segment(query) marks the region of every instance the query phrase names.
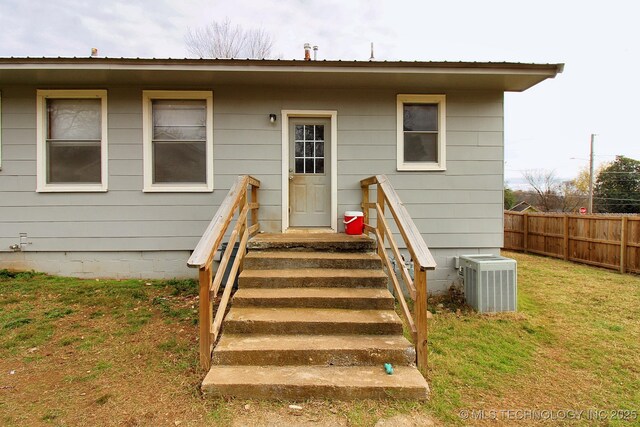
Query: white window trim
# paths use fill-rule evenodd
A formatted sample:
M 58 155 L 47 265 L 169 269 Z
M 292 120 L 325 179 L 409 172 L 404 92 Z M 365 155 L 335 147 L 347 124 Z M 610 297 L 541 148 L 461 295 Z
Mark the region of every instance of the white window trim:
M 429 95 L 407 94 L 397 94 L 397 171 L 446 171 L 446 95 Z M 438 158 L 437 162 L 404 162 L 404 137 L 403 122 L 404 110 L 403 105 L 406 103 L 413 103 L 438 104 Z
M 37 192 L 106 192 L 108 188 L 108 133 L 107 90 L 37 90 L 37 128 L 36 132 L 37 140 Z M 46 130 L 47 125 L 46 102 L 48 98 L 53 99 L 66 99 L 99 98 L 101 101 L 101 184 L 82 184 L 74 183 L 70 184 L 60 183 L 47 183 L 46 176 L 46 168 L 47 164 L 46 153 Z
M 144 192 L 212 192 L 214 188 L 213 147 L 213 93 L 210 91 L 143 91 L 143 146 Z M 206 183 L 200 184 L 153 184 L 153 163 L 152 126 L 152 100 L 156 99 L 195 100 L 205 100 L 207 109 L 206 114 Z

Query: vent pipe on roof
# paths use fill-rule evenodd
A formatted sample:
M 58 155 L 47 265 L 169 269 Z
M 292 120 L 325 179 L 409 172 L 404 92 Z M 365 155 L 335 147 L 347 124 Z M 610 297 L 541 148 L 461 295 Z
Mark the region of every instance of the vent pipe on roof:
M 371 43 L 371 52 L 369 60 L 371 61 L 375 60 L 374 53 L 374 45 L 372 41 Z
M 91 57 L 97 57 L 98 55 L 98 49 L 94 47 L 95 48 L 91 48 Z
M 318 47 L 319 46 L 315 45 L 313 47 L 314 57 L 313 55 L 313 60 L 316 61 L 317 59 Z
M 309 43 L 305 43 L 304 46 L 305 53 L 304 58 L 305 61 L 310 61 L 311 59 L 310 50 L 311 52 L 311 47 Z

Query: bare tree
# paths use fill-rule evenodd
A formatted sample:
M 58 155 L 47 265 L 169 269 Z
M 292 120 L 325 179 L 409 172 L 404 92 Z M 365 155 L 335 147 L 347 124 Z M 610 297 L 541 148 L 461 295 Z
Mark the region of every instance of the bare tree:
M 232 24 L 230 19 L 220 22 L 214 21 L 206 26 L 194 30 L 189 29 L 185 37 L 188 52 L 201 58 L 241 58 L 264 59 L 271 55 L 273 44 L 273 37 L 262 28 L 245 30 L 241 26 Z
M 535 170 L 527 170 L 523 172 L 523 176 L 528 183 L 532 188 L 536 195 L 536 204 L 542 211 L 551 211 L 556 210 L 559 204 L 559 195 L 561 185 L 555 175 L 555 171 Z

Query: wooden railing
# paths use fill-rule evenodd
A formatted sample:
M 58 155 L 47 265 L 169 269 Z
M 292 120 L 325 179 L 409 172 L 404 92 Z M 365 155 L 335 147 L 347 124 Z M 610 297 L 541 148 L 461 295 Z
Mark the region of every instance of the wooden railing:
M 364 215 L 365 232 L 375 234 L 378 244 L 378 252 L 386 267 L 390 278 L 404 318 L 412 334 L 416 349 L 417 367 L 424 372 L 427 366 L 427 270 L 435 269 L 436 263 L 424 240 L 399 197 L 385 175 L 377 175 L 360 181 L 362 192 L 362 207 Z M 402 260 L 402 256 L 393 234 L 385 217 L 385 208 L 387 204 L 406 247 L 414 263 L 414 280 L 410 275 Z M 414 316 L 412 316 L 397 277 L 395 273 L 386 249 L 385 237 L 400 269 L 402 279 L 414 303 Z M 376 184 L 377 192 L 376 202 L 370 203 L 369 198 L 369 188 Z M 375 228 L 370 223 L 369 209 L 374 209 L 377 218 Z
M 188 261 L 188 267 L 199 268 L 199 326 L 200 360 L 201 366 L 205 369 L 209 369 L 211 360 L 211 353 L 220 331 L 235 279 L 241 270 L 248 239 L 259 231 L 258 213 L 259 207 L 257 196 L 257 191 L 260 186 L 260 181 L 248 175 L 244 175 L 237 178 L 213 218 Z M 229 237 L 228 243 L 214 276 L 212 267 L 214 256 L 220 245 L 234 217 L 237 208 L 238 214 L 235 225 Z M 239 240 L 239 248 L 219 302 L 214 312 L 214 302 L 217 295 L 235 245 Z M 249 227 L 249 211 L 252 224 Z M 249 191 L 251 195 L 250 201 L 248 195 Z

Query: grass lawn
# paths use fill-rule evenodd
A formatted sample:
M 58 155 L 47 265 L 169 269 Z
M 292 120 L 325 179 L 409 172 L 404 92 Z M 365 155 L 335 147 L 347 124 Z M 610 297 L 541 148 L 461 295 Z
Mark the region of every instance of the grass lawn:
M 356 402 L 308 401 L 298 403 L 303 409 L 289 409 L 290 402 L 274 402 L 202 398 L 197 388 L 205 373 L 198 368 L 197 339 L 197 299 L 194 281 L 83 280 L 28 273 L 15 274 L 0 270 L 0 425 L 150 425 L 374 425 L 382 418 L 394 418 L 396 425 L 413 419 L 417 425 L 478 425 L 536 424 L 528 414 L 557 417 L 542 424 L 595 425 L 640 425 L 640 278 L 537 256 L 507 253 L 518 260 L 519 313 L 481 316 L 446 300 L 443 306 L 429 305 L 435 314 L 430 321 L 430 367 L 427 376 L 433 393 L 430 402 Z

